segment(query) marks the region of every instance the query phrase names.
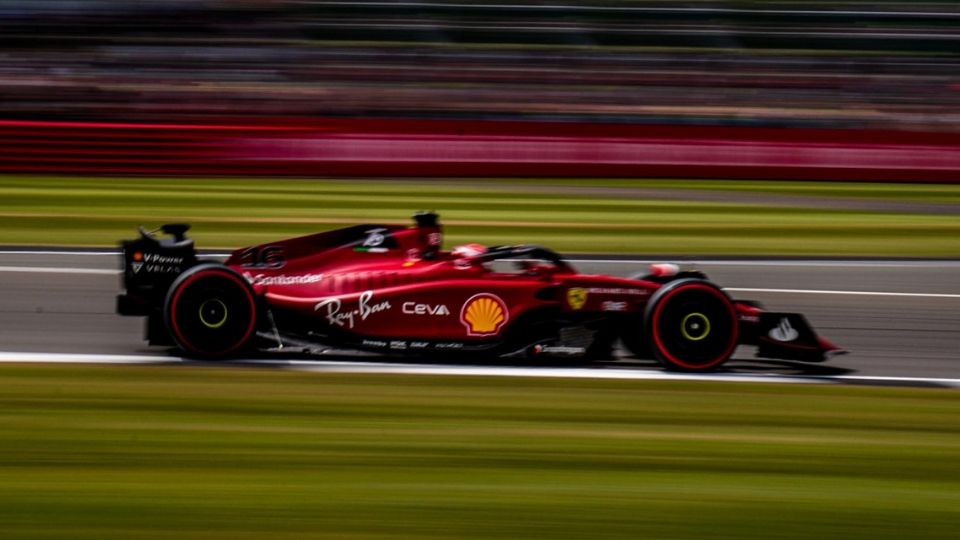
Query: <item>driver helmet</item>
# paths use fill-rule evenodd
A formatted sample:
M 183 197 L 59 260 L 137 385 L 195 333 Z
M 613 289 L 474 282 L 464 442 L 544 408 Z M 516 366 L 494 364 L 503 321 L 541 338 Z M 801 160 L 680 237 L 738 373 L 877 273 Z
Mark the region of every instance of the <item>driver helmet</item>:
M 472 243 L 456 246 L 451 253 L 458 258 L 474 258 L 487 252 L 486 246 L 476 243 Z

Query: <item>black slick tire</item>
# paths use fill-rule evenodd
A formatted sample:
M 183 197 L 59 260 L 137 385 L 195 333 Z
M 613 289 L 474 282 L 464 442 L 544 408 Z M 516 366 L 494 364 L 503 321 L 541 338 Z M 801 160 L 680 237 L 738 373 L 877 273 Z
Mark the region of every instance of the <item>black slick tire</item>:
M 164 305 L 164 320 L 170 335 L 176 345 L 189 356 L 211 359 L 219 359 L 237 355 L 245 349 L 254 335 L 257 321 L 257 302 L 252 289 L 246 279 L 232 269 L 219 264 L 203 264 L 187 270 L 174 281 L 167 293 Z
M 675 371 L 702 372 L 715 370 L 730 358 L 737 346 L 739 326 L 735 308 L 729 297 L 717 285 L 701 279 L 681 279 L 667 284 L 656 291 L 647 306 L 644 315 L 646 341 L 656 358 L 666 369 Z

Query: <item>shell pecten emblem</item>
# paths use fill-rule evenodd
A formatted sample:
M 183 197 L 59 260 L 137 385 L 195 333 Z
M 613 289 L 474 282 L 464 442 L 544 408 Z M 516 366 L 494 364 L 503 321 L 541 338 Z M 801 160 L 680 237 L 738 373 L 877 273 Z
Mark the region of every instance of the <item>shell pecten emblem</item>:
M 586 303 L 588 295 L 587 291 L 582 288 L 572 288 L 567 291 L 567 302 L 571 309 L 575 311 L 583 308 Z
M 468 336 L 486 336 L 498 334 L 503 326 L 509 319 L 509 313 L 503 300 L 497 296 L 489 293 L 480 293 L 469 298 L 462 307 L 460 317 L 461 323 L 466 327 Z

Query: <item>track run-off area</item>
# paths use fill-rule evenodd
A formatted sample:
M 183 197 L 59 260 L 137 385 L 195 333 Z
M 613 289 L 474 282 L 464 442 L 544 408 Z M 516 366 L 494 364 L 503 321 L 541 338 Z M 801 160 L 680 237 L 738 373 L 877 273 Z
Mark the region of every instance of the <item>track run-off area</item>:
M 960 260 L 854 260 L 668 259 L 637 256 L 613 257 L 572 257 L 573 266 L 584 272 L 627 276 L 643 272 L 650 262 L 674 262 L 703 271 L 736 298 L 758 300 L 771 310 L 802 312 L 822 335 L 851 352 L 822 364 L 754 360 L 750 347 L 741 347 L 721 373 L 702 375 L 664 373 L 655 364 L 625 355 L 587 367 L 537 364 L 476 366 L 459 363 L 455 357 L 433 364 L 412 363 L 410 359 L 387 360 L 377 357 L 311 357 L 278 355 L 231 362 L 242 365 L 270 366 L 311 371 L 618 379 L 668 379 L 749 382 L 798 382 L 960 387 L 960 279 Z M 0 250 L 0 362 L 153 363 L 195 364 L 164 348 L 148 347 L 142 339 L 142 319 L 116 316 L 113 301 L 120 285 L 119 262 L 116 252 L 9 248 Z

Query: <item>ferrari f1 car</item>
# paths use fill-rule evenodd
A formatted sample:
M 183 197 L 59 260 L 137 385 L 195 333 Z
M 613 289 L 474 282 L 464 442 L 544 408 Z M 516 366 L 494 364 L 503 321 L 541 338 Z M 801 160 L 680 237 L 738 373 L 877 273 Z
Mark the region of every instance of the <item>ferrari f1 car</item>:
M 146 317 L 146 338 L 151 345 L 174 345 L 187 355 L 214 359 L 236 357 L 257 349 L 356 350 L 394 355 L 484 357 L 552 357 L 609 358 L 618 339 L 635 355 L 658 360 L 666 369 L 707 372 L 725 364 L 739 344 L 756 345 L 757 356 L 818 363 L 841 350 L 816 334 L 801 314 L 769 312 L 754 302 L 733 299 L 698 271 L 681 271 L 673 265 L 653 265 L 649 274 L 632 279 L 578 273 L 562 256 L 536 245 L 486 247 L 472 243 L 447 251 L 441 249 L 442 234 L 436 213 L 417 213 L 414 226 L 362 225 L 238 249 L 223 263 L 199 260 L 186 225 L 165 225 L 161 229 L 169 238 L 141 229 L 139 239 L 122 242 L 123 292 L 116 300 L 119 314 Z

